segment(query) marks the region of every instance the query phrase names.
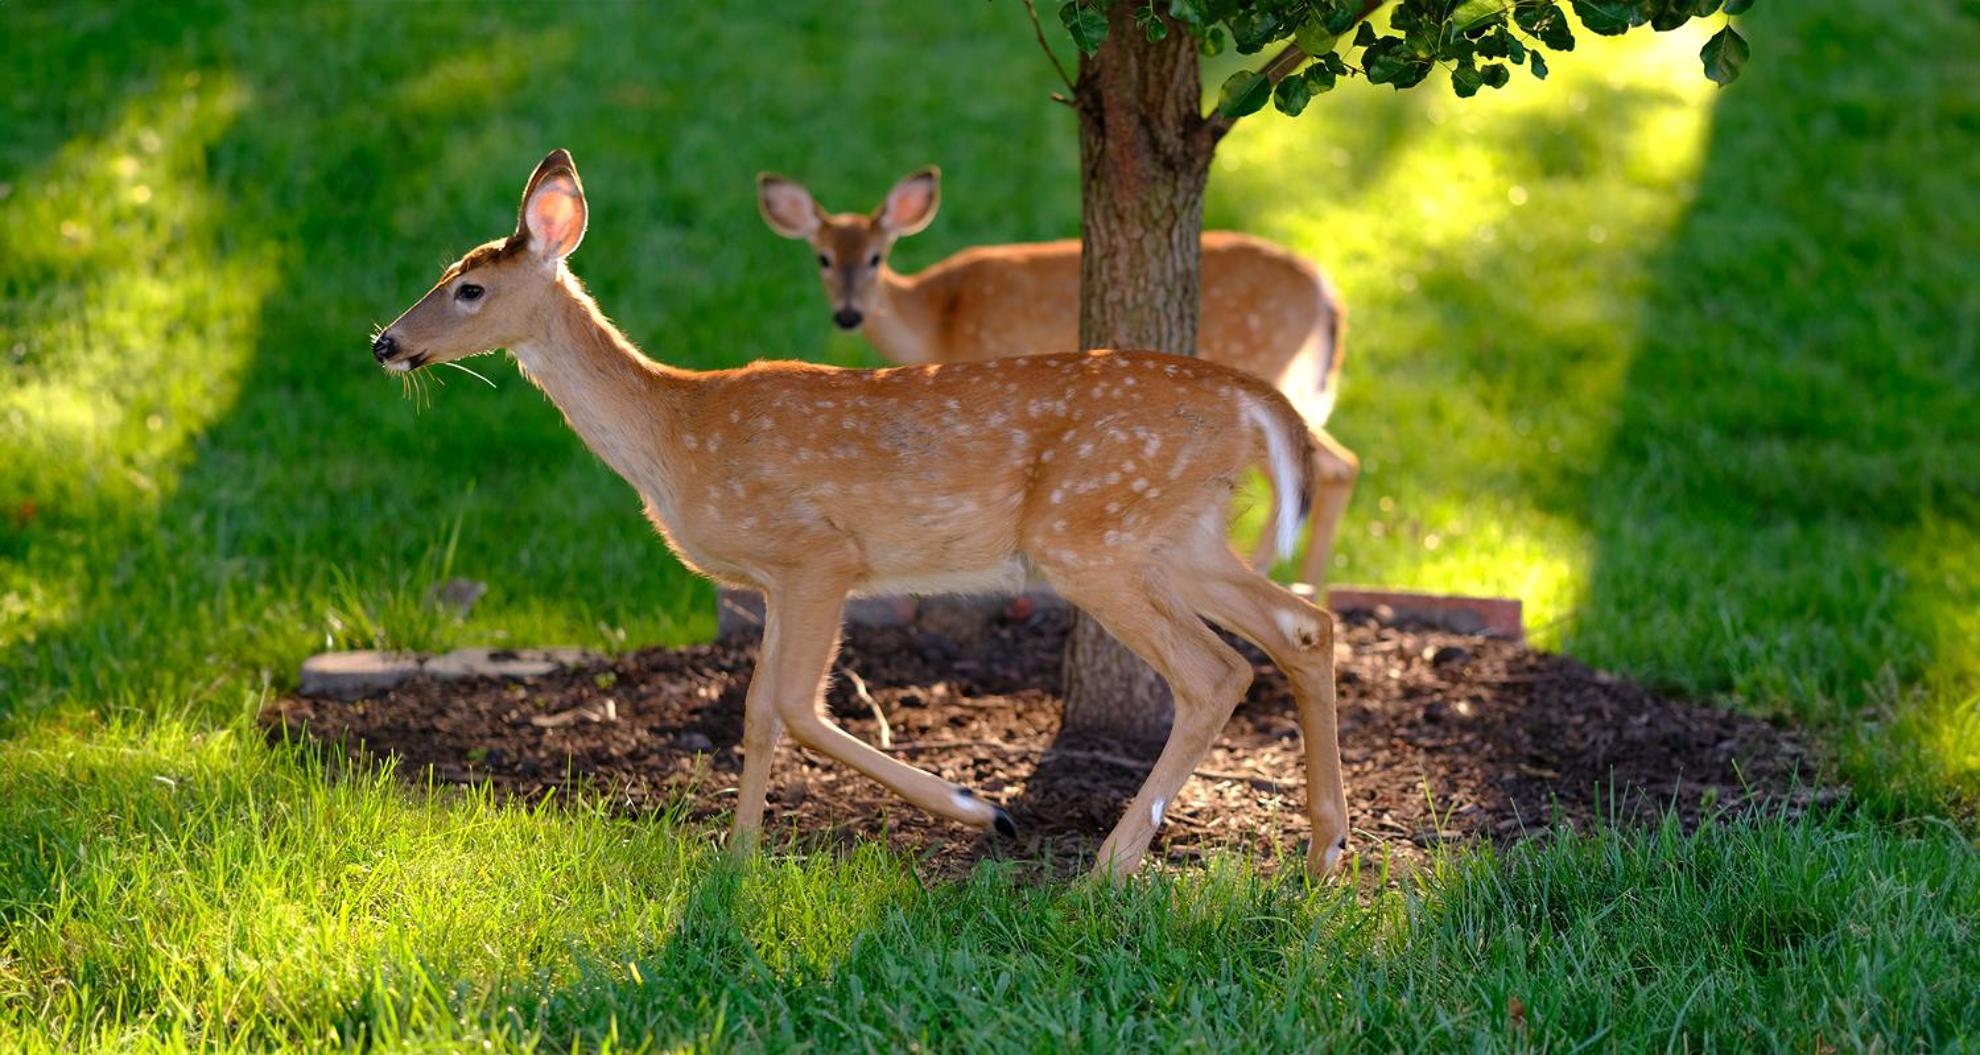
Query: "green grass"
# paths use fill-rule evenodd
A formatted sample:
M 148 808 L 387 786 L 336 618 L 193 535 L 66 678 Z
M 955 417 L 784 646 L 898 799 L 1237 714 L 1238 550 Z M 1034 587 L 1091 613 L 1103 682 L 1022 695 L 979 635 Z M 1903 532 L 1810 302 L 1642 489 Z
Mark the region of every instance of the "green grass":
M 641 11 L 617 6 L 0 5 L 0 752 L 0 1049 L 370 1046 L 385 1050 L 731 1047 L 1290 1050 L 1354 1039 L 1380 1049 L 1952 1049 L 1980 1044 L 1980 875 L 1969 826 L 1980 795 L 1980 272 L 1979 27 L 1955 0 L 1929 0 L 1870 37 L 1871 0 L 1758 4 L 1748 76 L 1723 94 L 1697 76 L 1695 36 L 1586 42 L 1547 82 L 1470 100 L 1349 85 L 1295 121 L 1253 118 L 1229 139 L 1213 179 L 1210 219 L 1292 243 L 1333 271 L 1353 305 L 1348 384 L 1335 429 L 1368 466 L 1340 548 L 1342 578 L 1524 595 L 1543 641 L 1655 684 L 1801 720 L 1833 748 L 1860 801 L 1829 815 L 1676 833 L 1607 830 L 1496 855 L 1463 850 L 1381 896 L 1247 876 L 1236 861 L 1115 891 L 1021 885 L 997 870 L 932 888 L 885 854 L 784 853 L 734 871 L 715 864 L 704 827 L 613 818 L 595 801 L 532 811 L 366 773 L 324 773 L 307 752 L 263 743 L 251 714 L 325 646 L 687 642 L 711 631 L 709 596 L 651 538 L 635 502 L 504 364 L 414 406 L 371 366 L 363 344 L 457 252 L 505 228 L 527 169 L 549 145 L 570 146 L 585 171 L 595 221 L 575 265 L 636 341 L 669 362 L 716 367 L 767 355 L 871 363 L 858 343 L 830 333 L 803 254 L 760 229 L 750 179 L 765 167 L 803 176 L 833 208 L 863 208 L 909 167 L 944 165 L 946 212 L 900 253 L 913 266 L 973 243 L 1062 236 L 1077 227 L 1074 135 L 1017 5 L 896 3 Z M 491 584 L 471 619 L 445 619 L 421 597 L 449 574 Z

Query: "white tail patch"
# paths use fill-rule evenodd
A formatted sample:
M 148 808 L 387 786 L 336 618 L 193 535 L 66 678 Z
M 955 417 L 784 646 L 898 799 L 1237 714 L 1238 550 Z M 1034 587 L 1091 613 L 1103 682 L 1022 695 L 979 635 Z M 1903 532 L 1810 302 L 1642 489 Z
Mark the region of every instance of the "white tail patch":
M 1275 492 L 1278 497 L 1276 522 L 1273 526 L 1276 552 L 1282 555 L 1294 553 L 1297 543 L 1304 496 L 1301 491 L 1302 474 L 1299 469 L 1298 453 L 1292 439 L 1256 399 L 1245 397 L 1244 404 L 1247 416 L 1266 438 L 1270 478 Z

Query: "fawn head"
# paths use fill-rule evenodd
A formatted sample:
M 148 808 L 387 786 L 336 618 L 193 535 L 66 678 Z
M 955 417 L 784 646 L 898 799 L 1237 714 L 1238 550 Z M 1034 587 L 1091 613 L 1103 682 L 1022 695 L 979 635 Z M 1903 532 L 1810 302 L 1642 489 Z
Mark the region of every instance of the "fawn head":
M 858 329 L 871 309 L 881 269 L 895 239 L 926 229 L 939 207 L 939 169 L 930 165 L 900 180 L 871 214 L 829 214 L 819 207 L 803 184 L 767 172 L 758 176 L 758 205 L 766 224 L 785 238 L 806 241 L 814 251 L 834 323 L 846 330 Z
M 578 173 L 568 152 L 558 148 L 544 158 L 526 184 L 515 233 L 478 246 L 445 270 L 436 286 L 375 337 L 372 348 L 376 361 L 388 371 L 402 373 L 527 341 L 538 323 L 564 260 L 579 244 L 586 229 L 587 210 Z

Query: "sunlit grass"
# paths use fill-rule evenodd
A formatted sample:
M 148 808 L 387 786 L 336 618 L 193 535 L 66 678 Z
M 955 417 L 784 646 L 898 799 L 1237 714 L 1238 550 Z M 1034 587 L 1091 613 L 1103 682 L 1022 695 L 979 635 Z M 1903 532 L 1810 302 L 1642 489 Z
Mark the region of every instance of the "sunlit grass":
M 1327 268 L 1349 295 L 1348 373 L 1332 429 L 1363 456 L 1365 475 L 1335 558 L 1338 578 L 1523 598 L 1541 641 L 1555 644 L 1581 597 L 1592 528 L 1575 510 L 1544 507 L 1602 457 L 1636 339 L 1650 265 L 1694 194 L 1715 98 L 1711 85 L 1693 76 L 1697 32 L 1662 37 L 1587 41 L 1544 84 L 1518 77 L 1508 90 L 1461 101 L 1444 93 L 1344 92 L 1296 120 L 1272 116 L 1240 126 L 1220 151 L 1211 219 L 1259 231 L 1295 246 Z

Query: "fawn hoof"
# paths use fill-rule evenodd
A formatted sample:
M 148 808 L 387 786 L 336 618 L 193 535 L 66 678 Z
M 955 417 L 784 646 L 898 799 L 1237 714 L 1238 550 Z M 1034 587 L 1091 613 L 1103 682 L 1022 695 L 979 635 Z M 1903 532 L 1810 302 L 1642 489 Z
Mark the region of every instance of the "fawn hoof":
M 1347 853 L 1347 838 L 1342 836 L 1330 845 L 1316 843 L 1309 846 L 1307 856 L 1307 870 L 1310 876 L 1315 879 L 1326 878 L 1335 874 L 1339 871 Z
M 973 790 L 965 787 L 957 787 L 952 796 L 959 809 L 967 813 L 973 813 L 977 816 L 970 819 L 1006 837 L 1015 838 L 1017 831 L 1015 824 L 1006 810 L 977 796 Z

